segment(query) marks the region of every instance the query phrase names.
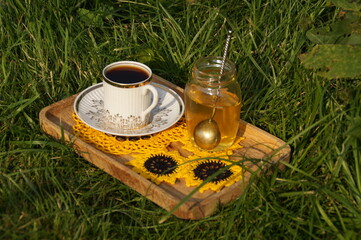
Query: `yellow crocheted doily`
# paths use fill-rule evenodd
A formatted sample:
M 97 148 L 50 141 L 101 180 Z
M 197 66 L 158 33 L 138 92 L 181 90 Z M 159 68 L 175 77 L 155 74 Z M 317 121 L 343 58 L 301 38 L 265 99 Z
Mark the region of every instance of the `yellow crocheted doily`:
M 220 191 L 223 187 L 231 185 L 241 179 L 243 171 L 240 165 L 235 162 L 231 161 L 229 156 L 237 149 L 242 148 L 239 144 L 244 138 L 237 138 L 234 144 L 225 151 L 214 152 L 204 151 L 196 147 L 190 142 L 184 119 L 179 120 L 176 124 L 164 131 L 144 137 L 134 138 L 123 138 L 103 133 L 90 127 L 84 123 L 73 112 L 73 118 L 76 123 L 72 128 L 75 134 L 84 141 L 94 144 L 99 149 L 104 152 L 116 155 L 130 154 L 134 158 L 126 163 L 131 166 L 134 171 L 157 184 L 164 182 L 174 184 L 178 178 L 184 178 L 187 186 L 201 186 L 198 191 L 203 192 L 209 189 L 215 191 Z M 181 149 L 189 151 L 188 156 L 184 156 L 180 152 L 168 147 L 174 142 L 181 142 Z

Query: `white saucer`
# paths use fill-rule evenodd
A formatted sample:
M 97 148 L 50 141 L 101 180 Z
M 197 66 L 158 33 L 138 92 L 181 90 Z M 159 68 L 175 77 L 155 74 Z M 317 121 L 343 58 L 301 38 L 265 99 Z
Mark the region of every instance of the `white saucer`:
M 86 89 L 79 94 L 75 100 L 74 105 L 74 110 L 77 116 L 86 124 L 92 128 L 105 133 L 113 135 L 131 137 L 149 135 L 165 130 L 175 124 L 182 116 L 184 112 L 184 104 L 182 98 L 175 92 L 171 89 L 163 85 L 156 83 L 150 83 L 157 89 L 159 98 L 158 105 L 151 112 L 151 122 L 146 126 L 142 128 L 130 130 L 121 129 L 117 129 L 115 124 L 110 122 L 106 122 L 106 112 L 103 107 L 103 83 L 98 83 Z

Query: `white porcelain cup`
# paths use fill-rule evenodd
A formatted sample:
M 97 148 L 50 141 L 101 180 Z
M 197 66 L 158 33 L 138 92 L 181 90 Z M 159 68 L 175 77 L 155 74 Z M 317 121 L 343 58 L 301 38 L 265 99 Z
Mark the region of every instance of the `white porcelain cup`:
M 152 73 L 151 69 L 144 64 L 132 61 L 119 61 L 107 65 L 103 70 L 103 80 L 104 108 L 107 112 L 107 117 L 112 118 L 108 120 L 123 129 L 134 129 L 141 128 L 149 124 L 151 111 L 158 105 L 158 93 L 156 88 L 150 84 Z

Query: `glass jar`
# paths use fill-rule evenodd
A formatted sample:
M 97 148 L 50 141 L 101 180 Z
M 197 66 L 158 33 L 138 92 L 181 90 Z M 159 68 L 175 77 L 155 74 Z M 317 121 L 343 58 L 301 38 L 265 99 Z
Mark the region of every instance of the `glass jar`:
M 221 73 L 222 57 L 206 57 L 196 61 L 192 69 L 192 74 L 185 88 L 184 94 L 185 98 L 185 113 L 187 126 L 191 141 L 197 146 L 194 136 L 195 128 L 201 121 L 212 119 L 217 123 L 220 134 L 220 140 L 218 144 L 210 149 L 207 148 L 204 150 L 217 151 L 225 150 L 234 143 L 238 130 L 240 116 L 241 102 L 241 93 L 240 86 L 236 80 L 236 71 L 235 64 L 229 60 L 225 61 L 223 73 Z

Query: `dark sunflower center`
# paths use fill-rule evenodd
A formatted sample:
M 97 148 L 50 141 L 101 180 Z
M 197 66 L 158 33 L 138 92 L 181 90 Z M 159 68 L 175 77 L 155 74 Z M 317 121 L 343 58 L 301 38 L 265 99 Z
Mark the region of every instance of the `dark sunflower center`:
M 144 166 L 148 171 L 152 173 L 160 176 L 164 175 L 168 175 L 172 174 L 175 170 L 177 165 L 177 162 L 172 157 L 161 154 L 156 154 L 158 155 L 152 155 L 144 162 Z
M 207 161 L 200 164 L 193 170 L 194 174 L 197 179 L 204 180 L 208 178 L 210 176 L 226 166 L 225 163 L 218 161 Z M 212 179 L 210 182 L 217 183 L 219 182 L 227 179 L 233 174 L 231 170 L 228 169 L 223 171 Z

